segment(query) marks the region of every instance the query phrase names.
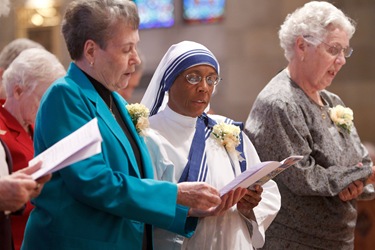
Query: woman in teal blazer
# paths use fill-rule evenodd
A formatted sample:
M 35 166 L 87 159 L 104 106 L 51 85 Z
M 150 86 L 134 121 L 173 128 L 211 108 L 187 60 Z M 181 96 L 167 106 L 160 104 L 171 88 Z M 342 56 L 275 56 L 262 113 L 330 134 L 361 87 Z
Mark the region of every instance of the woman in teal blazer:
M 196 188 L 203 188 L 204 194 L 190 196 L 191 200 L 181 195 L 180 187 L 172 183 L 153 180 L 153 172 L 149 155 L 142 137 L 138 135 L 126 108 L 127 102 L 113 90 L 125 87 L 136 64 L 140 63 L 136 50 L 136 45 L 139 39 L 137 29 L 139 20 L 134 3 L 127 1 L 118 1 L 86 0 L 69 5 L 63 23 L 63 33 L 71 56 L 74 61 L 70 66 L 66 76 L 54 82 L 42 98 L 36 120 L 34 139 L 35 154 L 39 154 L 61 139 L 96 117 L 103 140 L 101 153 L 54 173 L 52 179 L 45 186 L 39 197 L 34 200 L 35 207 L 29 218 L 22 249 L 101 249 L 152 249 L 151 227 L 144 225 L 152 225 L 176 232 L 187 237 L 191 236 L 196 225 L 196 219 L 188 217 L 189 208 L 176 203 L 186 205 L 194 204 L 198 208 L 208 208 L 219 204 L 220 200 L 217 190 L 207 185 L 199 184 Z M 93 34 L 102 34 L 102 37 L 91 38 Z M 97 22 L 109 22 L 99 26 Z

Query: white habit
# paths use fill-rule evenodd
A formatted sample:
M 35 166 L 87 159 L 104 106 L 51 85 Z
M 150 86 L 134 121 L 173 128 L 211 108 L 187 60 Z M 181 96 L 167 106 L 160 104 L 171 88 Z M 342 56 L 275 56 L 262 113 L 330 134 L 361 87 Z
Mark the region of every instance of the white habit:
M 154 229 L 154 249 L 198 249 L 233 250 L 258 248 L 264 245 L 264 237 L 265 231 L 275 217 L 280 208 L 281 199 L 276 183 L 272 180 L 263 185 L 262 201 L 253 209 L 254 217 L 250 221 L 241 215 L 235 205 L 222 216 L 213 216 L 200 219 L 194 235 L 190 239 L 159 229 Z M 195 132 L 196 118 L 184 116 L 172 111 L 168 106 L 150 118 L 150 129 L 146 133 L 145 140 L 152 158 L 156 179 L 177 183 L 188 160 L 188 155 Z M 239 160 L 236 154 L 231 154 L 234 170 L 227 152 L 223 146 L 218 143 L 216 139 L 211 137 L 206 140 L 206 150 L 208 170 L 206 182 L 219 190 L 241 173 Z M 253 145 L 243 132 L 243 142 L 245 156 L 247 163 L 246 168 L 251 168 L 251 166 L 260 162 L 259 158 Z M 225 117 L 214 115 L 208 115 L 218 123 L 224 121 Z

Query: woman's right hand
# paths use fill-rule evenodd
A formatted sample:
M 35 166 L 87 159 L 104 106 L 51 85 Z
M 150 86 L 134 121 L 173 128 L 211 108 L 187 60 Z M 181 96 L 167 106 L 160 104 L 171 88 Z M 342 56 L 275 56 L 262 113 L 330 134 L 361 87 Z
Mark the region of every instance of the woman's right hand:
M 364 185 L 362 181 L 358 180 L 352 183 L 346 188 L 339 193 L 339 198 L 343 201 L 349 201 L 357 198 L 363 191 Z
M 221 201 L 220 195 L 218 190 L 204 182 L 182 182 L 177 184 L 178 190 L 177 203 L 188 207 L 197 209 L 202 210 L 207 210 L 213 207 L 220 205 Z
M 13 212 L 19 209 L 28 201 L 32 198 L 34 193 L 37 186 L 37 182 L 32 179 L 32 177 L 26 174 L 22 173 L 15 172 L 15 173 L 0 178 L 0 211 L 9 211 Z
M 220 205 L 211 208 L 206 210 L 202 210 L 193 208 L 190 208 L 189 212 L 189 216 L 194 217 L 202 217 L 215 216 L 219 216 L 223 214 L 229 209 L 239 202 L 247 192 L 248 190 L 245 188 L 237 188 L 234 190 L 232 190 L 221 197 L 221 201 Z

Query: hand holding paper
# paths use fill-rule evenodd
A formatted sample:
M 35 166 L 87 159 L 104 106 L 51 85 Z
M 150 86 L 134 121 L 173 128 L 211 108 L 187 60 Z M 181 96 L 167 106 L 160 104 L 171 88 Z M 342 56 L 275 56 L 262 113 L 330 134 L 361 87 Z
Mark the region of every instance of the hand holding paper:
M 221 202 L 218 206 L 205 210 L 190 208 L 189 212 L 189 216 L 195 217 L 199 217 L 218 216 L 223 215 L 226 211 L 239 202 L 249 190 L 248 189 L 239 187 L 233 190 L 228 191 L 227 193 L 221 196 Z
M 283 171 L 296 163 L 301 160 L 304 156 L 291 156 L 280 162 L 274 161 L 270 161 L 262 162 L 253 166 L 249 169 L 245 171 L 224 187 L 220 191 L 221 196 L 225 194 L 231 190 L 238 187 L 246 187 L 252 190 L 255 185 L 262 185 L 269 180 L 273 178 Z
M 34 158 L 29 162 L 29 166 L 35 165 L 38 161 L 42 161 L 42 167 L 31 174 L 34 180 L 49 173 L 52 173 L 76 162 L 90 157 L 101 152 L 101 146 L 102 138 L 99 130 L 97 118 L 95 118 L 69 135 L 62 139 L 46 150 Z

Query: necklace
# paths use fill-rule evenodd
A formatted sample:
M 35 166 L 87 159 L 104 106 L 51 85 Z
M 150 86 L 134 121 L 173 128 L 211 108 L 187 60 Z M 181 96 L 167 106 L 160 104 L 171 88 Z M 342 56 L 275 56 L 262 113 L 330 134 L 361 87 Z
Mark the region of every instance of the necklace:
M 325 106 L 320 106 L 321 111 L 321 115 L 323 120 L 326 119 L 326 111 Z
M 321 116 L 324 121 L 327 117 L 327 115 L 329 111 L 329 106 L 327 102 L 323 97 L 323 96 L 320 95 L 320 94 L 319 92 L 319 97 L 321 102 L 321 104 L 319 104 L 321 112 Z
M 110 98 L 109 107 L 111 113 L 114 118 L 116 119 L 116 117 L 114 113 L 112 108 L 113 104 L 113 99 L 112 94 L 110 94 Z
M 113 116 L 113 109 L 112 111 L 113 102 L 113 98 L 111 94 L 110 95 L 110 103 L 109 107 L 110 111 L 112 114 Z

